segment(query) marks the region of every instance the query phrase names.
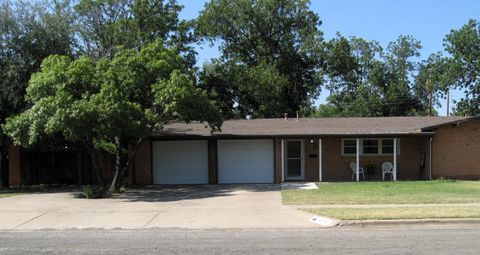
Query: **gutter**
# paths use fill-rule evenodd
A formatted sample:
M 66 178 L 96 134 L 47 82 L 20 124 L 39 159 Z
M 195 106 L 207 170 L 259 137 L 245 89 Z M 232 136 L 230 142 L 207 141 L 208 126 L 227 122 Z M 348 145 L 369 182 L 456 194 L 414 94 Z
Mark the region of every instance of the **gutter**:
M 218 133 L 205 135 L 191 134 L 164 134 L 166 135 L 158 134 L 153 134 L 149 137 L 152 139 L 194 139 L 202 139 L 211 138 L 224 139 L 233 138 L 242 139 L 269 138 L 281 137 L 290 138 L 299 138 L 312 139 L 320 137 L 325 138 L 354 138 L 361 137 L 384 138 L 407 137 L 431 137 L 436 133 L 432 132 L 422 132 L 420 133 L 396 133 L 362 134 L 354 134 L 350 133 L 346 134 L 313 134 L 315 133 L 307 134 L 287 134 L 283 133 L 275 134 L 247 134 L 249 135 L 241 134 L 242 135 L 234 134 L 224 134 Z

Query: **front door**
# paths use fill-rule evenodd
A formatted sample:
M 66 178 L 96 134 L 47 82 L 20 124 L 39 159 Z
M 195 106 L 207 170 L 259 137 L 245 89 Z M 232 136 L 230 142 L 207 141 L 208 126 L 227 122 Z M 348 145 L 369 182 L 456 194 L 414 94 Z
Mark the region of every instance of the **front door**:
M 284 177 L 288 180 L 299 180 L 304 179 L 304 140 L 287 140 L 286 142 L 285 169 L 286 172 Z

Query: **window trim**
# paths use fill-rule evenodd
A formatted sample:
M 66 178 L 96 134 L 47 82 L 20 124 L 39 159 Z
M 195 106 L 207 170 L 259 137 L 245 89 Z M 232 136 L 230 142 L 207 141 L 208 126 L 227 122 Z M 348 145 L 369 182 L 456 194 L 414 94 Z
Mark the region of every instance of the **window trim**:
M 379 149 L 380 155 L 393 155 L 394 147 L 394 145 L 393 138 L 381 138 L 379 141 Z M 383 150 L 383 140 L 388 140 L 386 139 L 392 140 L 392 146 L 391 144 L 392 152 L 393 153 L 384 153 Z M 400 155 L 400 139 L 397 138 L 397 144 L 396 142 L 397 150 L 397 156 Z
M 355 156 L 356 154 L 357 153 L 350 154 L 346 154 L 344 153 L 345 141 L 347 140 L 351 140 L 355 141 L 355 151 L 356 149 L 356 139 L 346 138 L 344 139 L 342 139 L 341 142 L 341 155 L 344 156 Z M 351 147 L 353 146 L 349 146 L 347 147 Z
M 382 141 L 385 140 L 389 139 L 393 140 L 395 138 L 387 138 L 383 137 L 385 138 L 360 138 L 360 155 L 363 156 L 393 156 L 393 153 L 383 153 L 383 146 Z M 363 153 L 363 140 L 377 140 L 378 149 L 378 153 L 374 154 L 369 153 L 367 154 Z M 356 153 L 352 154 L 346 154 L 344 153 L 345 141 L 348 140 L 355 141 L 356 144 L 356 138 L 342 138 L 341 141 L 341 155 L 347 157 L 356 155 Z M 397 156 L 400 155 L 400 138 L 396 138 L 397 140 L 396 145 L 397 143 Z

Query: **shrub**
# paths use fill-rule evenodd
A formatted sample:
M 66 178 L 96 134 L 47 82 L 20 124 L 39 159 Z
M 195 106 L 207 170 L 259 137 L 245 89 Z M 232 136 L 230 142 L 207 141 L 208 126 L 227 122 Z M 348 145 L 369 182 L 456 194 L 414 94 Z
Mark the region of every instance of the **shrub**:
M 82 199 L 86 198 L 86 197 L 85 193 L 81 192 L 79 193 L 74 193 L 74 198 Z
M 94 199 L 103 198 L 107 196 L 107 193 L 104 187 L 97 185 L 88 185 L 83 187 L 83 194 L 85 198 L 90 199 Z

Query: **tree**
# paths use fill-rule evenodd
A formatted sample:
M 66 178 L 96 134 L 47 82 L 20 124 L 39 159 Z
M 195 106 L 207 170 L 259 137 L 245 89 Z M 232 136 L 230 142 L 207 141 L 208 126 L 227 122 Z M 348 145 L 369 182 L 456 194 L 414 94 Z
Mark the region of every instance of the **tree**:
M 445 96 L 449 88 L 450 78 L 450 71 L 448 67 L 447 60 L 443 57 L 441 53 L 435 53 L 430 55 L 428 59 L 419 63 L 418 73 L 415 77 L 415 80 L 413 89 L 416 96 L 422 103 L 423 108 L 418 110 L 426 113 L 429 115 L 436 115 L 432 113 L 435 111 L 434 106 L 441 107 L 440 100 Z
M 144 45 L 151 43 L 157 40 L 162 40 L 164 44 L 171 47 L 175 46 L 183 55 L 186 60 L 186 64 L 191 68 L 195 63 L 195 52 L 189 44 L 194 40 L 191 31 L 191 21 L 179 20 L 178 15 L 182 8 L 175 0 L 80 0 L 75 7 L 77 18 L 78 37 L 82 39 L 77 46 L 78 52 L 97 58 L 105 57 L 112 58 L 119 49 L 139 49 Z
M 51 54 L 62 54 L 67 55 L 71 54 L 70 47 L 73 41 L 72 26 L 73 15 L 69 1 L 57 2 L 40 2 L 30 3 L 26 1 L 18 1 L 13 4 L 8 1 L 1 1 L 0 6 L 0 126 L 3 124 L 6 118 L 20 112 L 25 106 L 24 96 L 27 83 L 32 73 L 38 70 L 43 59 Z M 2 162 L 0 169 L 0 180 L 4 179 L 4 184 L 8 184 L 8 157 L 11 141 L 4 133 L 2 128 L 0 127 L 0 155 Z
M 419 50 L 423 47 L 419 41 L 410 36 L 400 36 L 397 40 L 388 44 L 385 60 L 386 70 L 385 85 L 384 89 L 386 98 L 386 102 L 383 108 L 383 116 L 397 116 L 414 115 L 418 114 L 418 109 L 424 108 L 416 96 L 412 93 L 413 81 L 413 77 L 418 64 L 411 59 L 420 56 Z
M 233 100 L 223 105 L 226 115 L 244 118 L 250 113 L 264 112 L 260 116 L 283 116 L 284 111 L 291 114 L 311 106 L 311 100 L 318 95 L 322 83 L 323 51 L 323 43 L 322 32 L 317 28 L 321 23 L 317 14 L 309 10 L 309 1 L 301 0 L 269 0 L 261 1 L 239 0 L 213 0 L 206 4 L 197 21 L 195 32 L 198 38 L 212 42 L 219 40 L 221 44 L 222 57 L 213 66 L 207 65 L 204 72 L 202 84 L 213 94 L 223 99 Z M 282 107 L 276 107 L 270 108 L 259 102 L 252 104 L 247 101 L 235 100 L 238 95 L 237 86 L 234 81 L 238 80 L 238 73 L 211 73 L 216 70 L 223 69 L 231 70 L 236 69 L 251 69 L 255 72 L 259 70 L 266 76 L 275 76 L 279 79 L 288 81 L 286 86 L 276 87 L 282 91 L 272 99 L 282 103 Z M 253 95 L 247 94 L 257 90 L 242 91 L 242 96 L 249 97 Z M 232 107 L 236 105 L 244 110 L 240 114 Z
M 319 118 L 333 117 L 337 117 L 338 115 L 337 109 L 332 105 L 327 103 L 328 104 L 320 104 L 316 110 L 313 114 L 314 117 Z
M 444 40 L 444 44 L 446 51 L 452 56 L 447 59 L 450 78 L 449 86 L 457 88 L 464 90 L 465 96 L 458 102 L 455 110 L 456 114 L 463 115 L 480 115 L 480 23 L 475 20 L 469 20 L 467 24 L 457 30 L 451 30 Z
M 390 43 L 385 50 L 375 41 L 368 41 L 356 37 L 346 38 L 339 34 L 335 38 L 326 43 L 326 62 L 327 86 L 331 94 L 327 99 L 330 115 L 334 112 L 336 116 L 399 116 L 424 114 L 422 102 L 413 91 L 413 76 L 416 70 L 416 64 L 411 58 L 419 56 L 418 50 L 422 47 L 418 41 L 409 36 L 401 36 L 395 41 Z
M 116 174 L 109 190 L 113 191 L 126 170 L 131 166 L 138 146 L 144 138 L 150 135 L 155 128 L 159 128 L 167 121 L 175 119 L 188 122 L 192 120 L 208 121 L 213 131 L 218 130 L 222 121 L 220 113 L 204 92 L 196 87 L 192 74 L 185 69 L 184 59 L 178 55 L 176 49 L 164 48 L 162 40 L 144 46 L 140 51 L 126 50 L 118 51 L 112 59 L 104 58 L 96 62 L 89 57 L 82 57 L 76 60 L 63 56 L 51 56 L 44 61 L 41 72 L 34 74 L 27 89 L 27 98 L 32 107 L 17 116 L 8 119 L 4 129 L 21 146 L 32 146 L 43 136 L 49 136 L 60 133 L 69 141 L 81 143 L 90 153 L 99 183 L 103 183 L 96 157 L 98 151 L 103 150 L 117 155 Z M 123 165 L 120 158 L 125 150 L 127 155 L 127 162 Z
M 382 49 L 377 42 L 369 42 L 363 39 L 354 37 L 348 39 L 338 34 L 337 37 L 326 43 L 326 72 L 328 76 L 327 87 L 330 91 L 330 95 L 327 99 L 329 107 L 334 108 L 337 116 L 376 116 L 381 115 L 380 102 L 382 91 L 378 85 L 382 83 L 384 68 L 379 59 L 383 53 Z M 330 109 L 330 114 L 333 114 L 332 109 Z
M 203 70 L 200 75 L 200 87 L 204 88 L 209 91 L 210 97 L 214 99 L 218 104 L 223 113 L 225 118 L 230 119 L 250 117 L 251 118 L 267 118 L 275 117 L 284 110 L 285 101 L 282 101 L 282 94 L 284 90 L 288 85 L 288 80 L 279 74 L 277 69 L 264 63 L 250 67 L 243 65 L 234 64 L 230 62 L 223 63 L 218 61 L 214 61 L 209 64 L 205 64 Z

